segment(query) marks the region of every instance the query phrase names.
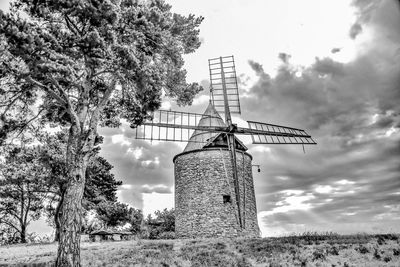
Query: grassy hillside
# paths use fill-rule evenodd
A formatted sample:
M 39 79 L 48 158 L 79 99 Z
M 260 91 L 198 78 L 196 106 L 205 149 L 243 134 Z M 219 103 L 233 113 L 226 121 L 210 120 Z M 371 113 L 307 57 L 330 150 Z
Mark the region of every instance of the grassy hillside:
M 149 240 L 131 241 L 82 243 L 82 260 L 83 266 L 322 266 L 400 266 L 400 235 L 350 235 L 346 236 L 338 235 L 305 234 L 300 236 L 292 236 L 276 238 L 248 239 L 181 240 L 159 240 L 155 241 Z M 0 247 L 0 266 L 51 266 L 56 252 L 56 244 L 34 244 L 32 245 L 17 245 Z

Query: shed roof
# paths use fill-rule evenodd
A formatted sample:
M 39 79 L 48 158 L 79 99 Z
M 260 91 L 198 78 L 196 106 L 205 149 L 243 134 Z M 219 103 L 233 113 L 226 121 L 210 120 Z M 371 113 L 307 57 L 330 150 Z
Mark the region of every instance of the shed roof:
M 90 235 L 111 235 L 115 232 L 108 230 L 102 229 L 100 230 L 95 230 L 90 233 Z
M 128 235 L 133 235 L 133 233 L 128 231 L 120 231 L 104 229 L 99 229 L 101 230 L 95 230 L 91 232 L 90 231 L 90 235 L 111 235 L 115 234 Z

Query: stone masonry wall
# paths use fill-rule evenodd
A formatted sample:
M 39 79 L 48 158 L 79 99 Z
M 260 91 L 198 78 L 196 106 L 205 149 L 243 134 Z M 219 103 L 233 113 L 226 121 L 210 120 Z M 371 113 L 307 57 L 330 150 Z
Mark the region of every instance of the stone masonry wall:
M 241 212 L 243 228 L 240 228 L 238 212 L 234 187 L 231 159 L 229 151 L 224 148 L 210 148 L 208 149 L 198 150 L 180 154 L 176 156 L 174 160 L 175 166 L 175 201 L 176 223 L 176 236 L 182 238 L 221 237 L 234 237 L 238 236 L 255 237 L 259 237 L 259 229 L 257 221 L 257 213 L 252 174 L 251 157 L 248 153 L 237 151 L 237 163 Z M 231 203 L 224 203 L 223 199 L 223 195 L 230 196 Z

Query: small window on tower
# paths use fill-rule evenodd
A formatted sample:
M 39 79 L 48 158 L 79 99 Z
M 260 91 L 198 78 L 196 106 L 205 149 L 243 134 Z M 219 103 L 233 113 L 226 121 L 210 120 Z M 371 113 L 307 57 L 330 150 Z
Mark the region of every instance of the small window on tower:
M 231 196 L 229 195 L 223 195 L 223 203 L 231 203 Z

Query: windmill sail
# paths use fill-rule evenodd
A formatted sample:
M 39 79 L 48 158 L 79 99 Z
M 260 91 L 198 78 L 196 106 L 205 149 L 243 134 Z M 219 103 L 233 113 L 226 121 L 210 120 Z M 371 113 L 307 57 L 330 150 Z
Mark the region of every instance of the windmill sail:
M 239 100 L 237 79 L 234 60 L 234 56 L 228 56 L 226 57 L 222 57 L 211 59 L 209 59 L 210 82 L 211 84 L 211 96 L 213 105 L 219 113 L 220 112 L 225 113 L 226 104 L 229 106 L 230 113 L 242 114 L 241 113 L 240 103 Z M 225 104 L 225 93 L 227 102 Z
M 195 146 L 199 148 L 218 133 L 231 131 L 231 133 L 246 135 L 251 135 L 253 144 L 292 144 L 313 145 L 317 143 L 304 130 L 295 128 L 265 123 L 260 122 L 248 121 L 249 128 L 244 128 L 238 127 L 230 131 L 212 104 L 211 103 L 203 114 L 162 110 L 153 113 L 153 120 L 147 120 L 140 126 L 136 128 L 135 138 L 139 139 L 159 141 L 172 141 L 189 142 L 188 147 Z M 198 145 L 193 144 L 189 145 L 191 143 L 198 143 Z
M 159 110 L 152 114 L 152 119 L 146 121 L 135 129 L 135 138 L 138 139 L 156 141 L 174 141 L 187 142 L 206 143 L 208 139 L 212 136 L 211 132 L 217 132 L 225 130 L 226 126 L 217 112 L 206 112 L 203 114 L 163 110 Z M 191 136 L 195 134 L 195 139 Z M 216 124 L 215 121 L 221 122 Z M 205 135 L 206 131 L 209 135 Z M 202 132 L 204 134 L 198 134 Z
M 249 129 L 243 128 L 239 128 L 237 132 L 239 134 L 250 134 L 252 138 L 253 144 L 293 144 L 312 145 L 316 143 L 311 136 L 307 134 L 304 130 L 289 127 L 270 124 L 260 122 L 248 121 Z

